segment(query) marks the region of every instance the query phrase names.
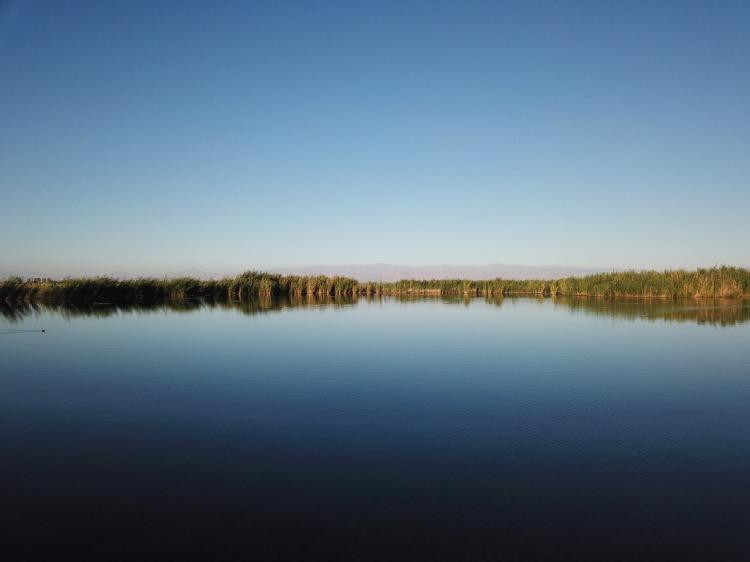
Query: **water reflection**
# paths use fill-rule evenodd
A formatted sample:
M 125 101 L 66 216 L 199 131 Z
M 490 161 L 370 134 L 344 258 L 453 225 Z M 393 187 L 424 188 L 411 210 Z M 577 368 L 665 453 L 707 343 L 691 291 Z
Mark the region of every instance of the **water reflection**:
M 0 317 L 9 322 L 18 322 L 26 318 L 40 316 L 44 314 L 54 314 L 64 318 L 93 317 L 105 318 L 122 314 L 158 314 L 166 312 L 177 313 L 190 313 L 208 309 L 233 310 L 248 315 L 255 315 L 280 311 L 286 308 L 309 307 L 324 307 L 341 308 L 351 306 L 358 301 L 349 297 L 309 296 L 282 298 L 268 296 L 238 301 L 215 301 L 199 299 L 192 299 L 156 302 L 130 303 L 14 303 L 0 302 Z
M 139 306 L 34 304 L 0 305 L 0 350 L 0 477 L 6 533 L 27 545 L 18 561 L 54 558 L 46 550 L 95 553 L 100 558 L 140 559 L 145 549 L 167 559 L 228 560 L 282 559 L 383 560 L 398 552 L 405 559 L 514 560 L 746 560 L 746 535 L 750 464 L 750 383 L 747 344 L 750 334 L 750 301 L 694 301 L 522 298 L 313 298 L 259 299 L 240 303 L 181 301 Z M 13 335 L 44 330 L 46 336 Z
M 741 324 L 750 320 L 750 300 L 716 299 L 675 300 L 665 299 L 608 299 L 571 297 L 552 299 L 556 306 L 570 309 L 573 314 L 584 314 L 594 316 L 606 316 L 619 319 L 659 321 L 726 326 Z
M 550 304 L 557 309 L 564 309 L 575 315 L 579 314 L 635 321 L 639 320 L 690 323 L 725 327 L 744 323 L 750 321 L 750 300 L 716 299 L 675 300 L 667 299 L 609 299 L 578 297 L 545 298 L 541 297 L 433 297 L 415 296 L 393 297 L 327 297 L 310 295 L 284 298 L 266 297 L 241 301 L 180 300 L 155 303 L 120 304 L 116 303 L 77 304 L 71 303 L 14 303 L 0 302 L 0 318 L 9 323 L 19 322 L 26 318 L 40 316 L 44 314 L 55 314 L 65 318 L 88 317 L 107 317 L 126 314 L 190 313 L 205 309 L 234 310 L 246 315 L 256 315 L 270 313 L 297 307 L 344 308 L 363 303 L 390 301 L 405 304 L 429 300 L 437 300 L 442 303 L 468 307 L 477 302 L 482 301 L 499 308 L 508 303 L 520 300 L 537 300 L 541 306 Z

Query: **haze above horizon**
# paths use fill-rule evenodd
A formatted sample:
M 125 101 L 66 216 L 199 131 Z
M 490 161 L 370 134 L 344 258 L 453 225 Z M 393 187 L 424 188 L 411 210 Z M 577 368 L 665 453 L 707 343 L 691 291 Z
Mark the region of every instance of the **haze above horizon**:
M 196 268 L 211 272 L 332 264 L 452 264 L 466 269 L 474 264 L 564 265 L 570 268 L 692 268 L 723 264 L 748 266 L 750 187 L 750 71 L 750 5 L 744 2 L 631 4 L 427 3 L 327 3 L 81 2 L 67 4 L 9 1 L 0 4 L 0 189 L 5 213 L 0 221 L 0 271 L 26 271 L 57 275 L 124 271 L 150 275 Z

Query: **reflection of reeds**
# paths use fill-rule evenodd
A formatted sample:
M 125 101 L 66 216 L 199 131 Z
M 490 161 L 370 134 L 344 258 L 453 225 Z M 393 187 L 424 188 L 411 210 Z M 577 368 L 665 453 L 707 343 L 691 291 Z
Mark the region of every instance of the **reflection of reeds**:
M 166 312 L 190 313 L 203 309 L 218 309 L 236 311 L 249 315 L 254 315 L 278 311 L 288 308 L 307 307 L 324 307 L 345 308 L 357 302 L 356 296 L 341 296 L 293 295 L 278 297 L 262 295 L 242 300 L 212 299 L 171 299 L 159 301 L 113 303 L 83 303 L 55 301 L 17 302 L 0 302 L 0 317 L 10 323 L 17 322 L 29 317 L 49 313 L 57 314 L 65 318 L 84 317 L 99 317 L 104 318 L 124 313 L 147 314 Z
M 549 296 L 644 297 L 675 298 L 750 298 L 750 270 L 731 267 L 716 267 L 708 269 L 664 271 L 618 272 L 552 280 L 509 280 L 497 279 L 481 281 L 460 280 L 406 280 L 390 283 L 360 283 L 351 278 L 318 276 L 291 276 L 249 271 L 235 277 L 216 280 L 201 280 L 189 278 L 120 280 L 106 277 L 53 280 L 11 278 L 0 282 L 0 300 L 88 302 L 147 302 L 201 298 L 245 301 L 263 296 L 289 296 L 420 295 L 504 296 L 518 294 Z
M 26 318 L 40 315 L 44 313 L 56 314 L 66 318 L 85 317 L 107 317 L 122 314 L 155 314 L 167 311 L 177 313 L 190 313 L 206 308 L 216 308 L 248 315 L 259 315 L 276 312 L 290 308 L 343 308 L 350 307 L 361 299 L 369 303 L 379 300 L 390 300 L 405 303 L 415 303 L 429 298 L 408 294 L 393 297 L 372 295 L 355 296 L 295 295 L 276 297 L 268 295 L 241 300 L 209 300 L 205 299 L 171 300 L 156 303 L 92 304 L 22 302 L 16 303 L 0 303 L 0 318 L 9 323 L 19 322 Z M 669 300 L 661 299 L 606 299 L 571 297 L 556 297 L 552 299 L 553 306 L 565 308 L 574 314 L 608 317 L 617 319 L 659 321 L 728 326 L 750 322 L 750 300 L 704 299 L 700 300 L 684 299 Z M 537 299 L 540 305 L 550 300 L 542 297 L 506 297 L 489 295 L 484 300 L 489 304 L 500 307 L 517 299 Z M 442 296 L 435 299 L 446 304 L 466 306 L 471 304 L 472 298 Z
M 571 312 L 622 319 L 660 321 L 728 326 L 744 323 L 750 320 L 750 304 L 747 300 L 725 299 L 679 299 L 675 300 L 653 299 L 630 299 L 626 298 L 602 299 L 579 297 L 559 297 L 554 299 L 555 305 L 571 309 Z

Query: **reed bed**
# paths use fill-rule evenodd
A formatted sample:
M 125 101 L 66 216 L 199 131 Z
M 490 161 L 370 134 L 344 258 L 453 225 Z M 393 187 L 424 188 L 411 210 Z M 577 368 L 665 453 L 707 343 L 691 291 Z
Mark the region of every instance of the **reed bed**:
M 144 278 L 125 280 L 106 277 L 78 278 L 66 278 L 61 280 L 8 278 L 0 282 L 0 300 L 13 301 L 53 301 L 105 303 L 110 302 L 150 302 L 166 300 L 203 299 L 240 301 L 265 296 L 295 295 L 336 296 L 359 294 L 359 287 L 356 280 L 342 277 L 309 276 L 285 276 L 254 271 L 249 271 L 236 276 L 221 279 L 203 280 L 188 277 L 167 279 Z
M 637 271 L 616 272 L 549 280 L 514 280 L 496 279 L 480 281 L 460 280 L 405 280 L 375 286 L 375 294 L 456 295 L 478 295 L 493 296 L 516 295 L 614 297 L 661 298 L 750 298 L 750 269 L 723 266 L 695 270 Z
M 430 296 L 453 295 L 476 296 L 495 296 L 518 295 L 663 298 L 750 298 L 750 269 L 724 266 L 706 269 L 654 271 L 626 271 L 550 280 L 514 280 L 496 279 L 480 281 L 456 279 L 406 280 L 390 283 L 362 283 L 352 278 L 319 276 L 287 276 L 256 271 L 248 271 L 234 277 L 208 280 L 189 278 L 160 279 L 150 278 L 124 280 L 107 277 L 67 278 L 61 280 L 8 278 L 0 282 L 0 301 L 50 301 L 99 303 L 114 302 L 151 302 L 169 300 L 200 299 L 242 301 L 259 297 L 292 296 L 317 296 L 328 297 L 363 295 Z

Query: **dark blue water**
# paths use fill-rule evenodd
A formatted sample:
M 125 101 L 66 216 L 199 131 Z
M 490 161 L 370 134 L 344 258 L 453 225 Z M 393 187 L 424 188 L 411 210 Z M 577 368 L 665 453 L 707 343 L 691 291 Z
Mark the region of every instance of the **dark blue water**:
M 68 559 L 326 560 L 750 560 L 750 303 L 516 300 L 385 300 L 296 306 L 268 301 L 239 307 L 186 305 L 136 309 L 5 306 L 0 312 L 0 494 L 5 560 Z

